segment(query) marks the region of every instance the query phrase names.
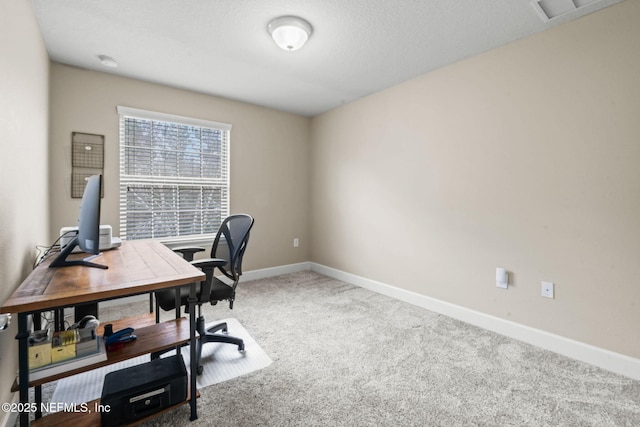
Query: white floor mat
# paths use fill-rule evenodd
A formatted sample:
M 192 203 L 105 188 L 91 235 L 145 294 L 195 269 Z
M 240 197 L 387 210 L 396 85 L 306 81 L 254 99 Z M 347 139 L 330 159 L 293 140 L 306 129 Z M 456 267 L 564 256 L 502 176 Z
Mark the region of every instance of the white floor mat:
M 197 377 L 197 387 L 201 389 L 210 385 L 229 380 L 269 366 L 273 362 L 240 323 L 237 319 L 231 318 L 211 323 L 227 322 L 230 335 L 244 339 L 245 352 L 239 352 L 236 345 L 217 343 L 209 343 L 204 346 L 201 358 L 201 363 L 204 367 L 204 373 Z M 78 404 L 100 398 L 105 374 L 110 372 L 150 361 L 149 355 L 145 355 L 122 362 L 59 380 L 52 398 L 52 402 L 74 403 Z M 182 348 L 183 357 L 189 372 L 189 345 Z M 174 353 L 173 351 L 166 353 L 163 357 Z

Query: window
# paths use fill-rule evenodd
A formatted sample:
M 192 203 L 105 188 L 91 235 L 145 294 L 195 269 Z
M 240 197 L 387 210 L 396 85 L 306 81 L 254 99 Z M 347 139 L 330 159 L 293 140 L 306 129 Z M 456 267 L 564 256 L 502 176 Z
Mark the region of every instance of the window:
M 229 213 L 229 155 L 230 125 L 118 106 L 120 125 L 120 235 L 125 239 L 161 238 L 165 240 L 193 240 L 214 235 L 223 220 Z

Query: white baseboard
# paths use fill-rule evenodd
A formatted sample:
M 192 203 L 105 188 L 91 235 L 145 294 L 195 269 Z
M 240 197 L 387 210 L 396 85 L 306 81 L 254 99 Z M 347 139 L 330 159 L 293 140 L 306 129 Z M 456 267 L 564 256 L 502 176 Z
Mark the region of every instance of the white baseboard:
M 312 262 L 298 263 L 256 270 L 248 271 L 243 274 L 243 281 L 256 280 L 306 270 L 310 270 L 429 310 L 533 345 L 640 381 L 640 359 L 638 359 L 517 323 L 463 307 L 423 295 Z M 117 304 L 125 300 L 119 300 L 107 301 L 106 304 Z M 149 298 L 145 295 L 130 297 L 139 300 Z
M 530 327 L 423 295 L 315 263 L 311 263 L 311 270 L 330 277 L 400 300 L 426 309 L 533 345 L 631 378 L 640 381 L 640 359 L 638 359 Z
M 307 270 L 311 270 L 311 262 L 302 262 L 300 263 L 292 264 L 275 267 L 261 269 L 244 272 L 242 276 L 242 280 L 243 282 L 281 275 L 286 274 Z

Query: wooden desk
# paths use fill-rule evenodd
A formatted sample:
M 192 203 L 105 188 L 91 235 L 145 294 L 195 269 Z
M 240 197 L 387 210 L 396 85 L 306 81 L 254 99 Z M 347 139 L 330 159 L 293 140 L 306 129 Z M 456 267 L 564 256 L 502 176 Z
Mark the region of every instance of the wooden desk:
M 29 384 L 27 316 L 34 313 L 86 303 L 94 302 L 152 292 L 158 290 L 191 284 L 189 319 L 189 336 L 191 360 L 195 360 L 196 343 L 195 326 L 195 282 L 204 280 L 204 274 L 159 242 L 151 240 L 140 240 L 136 241 L 125 241 L 119 249 L 104 252 L 95 262 L 107 265 L 109 269 L 101 269 L 79 266 L 60 268 L 47 268 L 54 256 L 37 266 L 7 301 L 0 308 L 0 313 L 18 313 L 19 365 L 19 382 L 20 402 L 24 403 L 28 402 L 28 387 L 36 384 Z M 196 383 L 197 365 L 192 363 L 190 379 L 190 390 L 191 420 L 197 419 L 196 396 Z M 20 426 L 27 426 L 29 422 L 29 413 L 20 413 Z M 106 363 L 114 363 L 124 357 L 110 357 Z M 143 352 L 154 351 L 159 349 L 145 347 Z M 181 340 L 176 337 L 176 344 Z

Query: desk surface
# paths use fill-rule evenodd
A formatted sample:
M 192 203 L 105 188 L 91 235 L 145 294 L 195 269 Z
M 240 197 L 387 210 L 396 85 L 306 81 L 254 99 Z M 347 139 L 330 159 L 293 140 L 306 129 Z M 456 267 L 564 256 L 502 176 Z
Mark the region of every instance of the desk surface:
M 22 313 L 74 305 L 149 292 L 204 280 L 204 274 L 158 241 L 150 240 L 124 241 L 120 248 L 104 252 L 92 262 L 107 265 L 109 269 L 101 269 L 82 266 L 73 266 L 61 268 L 48 268 L 54 256 L 37 266 L 0 309 L 0 313 Z

